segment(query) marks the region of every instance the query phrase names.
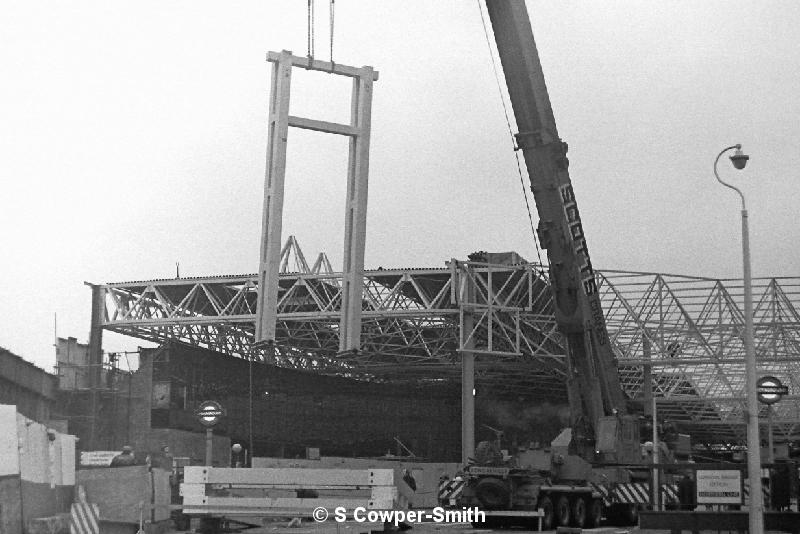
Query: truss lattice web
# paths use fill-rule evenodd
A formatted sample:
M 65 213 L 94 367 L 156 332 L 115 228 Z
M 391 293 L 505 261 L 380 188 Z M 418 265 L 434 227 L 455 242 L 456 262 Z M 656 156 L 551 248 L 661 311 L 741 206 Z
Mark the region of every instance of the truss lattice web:
M 451 261 L 445 269 L 381 269 L 364 272 L 362 343 L 358 352 L 339 353 L 339 317 L 341 301 L 341 275 L 318 265 L 280 274 L 276 344 L 269 350 L 252 348 L 257 290 L 256 275 L 185 278 L 107 284 L 100 286 L 105 295 L 106 313 L 102 328 L 155 342 L 178 340 L 242 358 L 254 358 L 284 367 L 377 380 L 460 380 L 460 351 L 468 341 L 476 354 L 476 384 L 507 394 L 565 402 L 564 348 L 552 315 L 552 300 L 546 273 L 538 264 L 492 265 Z M 743 290 L 741 281 L 607 270 L 597 274 L 611 339 L 617 354 L 622 385 L 631 400 L 643 398 L 643 364 L 651 364 L 659 414 L 676 422 L 697 441 L 724 443 L 744 441 L 744 343 Z M 774 407 L 774 425 L 779 438 L 800 438 L 800 277 L 754 279 L 754 322 L 759 373 L 777 376 L 789 389 L 790 394 Z

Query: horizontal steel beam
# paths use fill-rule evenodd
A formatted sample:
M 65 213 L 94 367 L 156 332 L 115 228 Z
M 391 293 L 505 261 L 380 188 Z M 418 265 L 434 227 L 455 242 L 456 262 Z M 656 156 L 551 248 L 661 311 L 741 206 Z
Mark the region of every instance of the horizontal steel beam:
M 288 119 L 289 126 L 315 131 L 348 136 L 356 136 L 360 134 L 360 129 L 352 126 L 343 124 L 317 120 L 294 116 L 289 116 Z
M 713 358 L 701 358 L 687 357 L 685 358 L 672 358 L 632 359 L 620 358 L 618 361 L 620 366 L 645 366 L 650 365 L 654 367 L 674 367 L 699 365 L 739 364 L 744 366 L 744 358 L 733 357 Z M 783 358 L 779 357 L 767 357 L 757 356 L 757 363 L 789 363 L 800 364 L 800 360 L 796 354 L 795 356 Z
M 245 315 L 209 315 L 179 316 L 160 318 L 151 317 L 140 319 L 107 320 L 102 323 L 104 327 L 133 327 L 154 326 L 161 327 L 171 325 L 217 325 L 251 323 L 255 320 L 255 313 Z M 434 309 L 432 310 L 420 310 L 364 311 L 361 316 L 365 319 L 382 319 L 389 320 L 393 318 L 419 318 L 423 319 L 436 318 L 458 314 L 458 309 Z M 338 324 L 340 314 L 338 310 L 327 312 L 301 312 L 279 313 L 277 317 L 279 321 L 283 321 Z
M 371 76 L 374 82 L 379 79 L 379 72 L 367 66 L 363 67 L 355 67 L 333 63 L 306 57 L 301 57 L 292 55 L 291 60 L 292 66 L 305 68 L 305 69 L 353 77 Z M 281 54 L 276 52 L 268 52 L 267 59 L 268 62 L 278 62 L 280 58 Z M 283 51 L 291 54 L 291 51 Z

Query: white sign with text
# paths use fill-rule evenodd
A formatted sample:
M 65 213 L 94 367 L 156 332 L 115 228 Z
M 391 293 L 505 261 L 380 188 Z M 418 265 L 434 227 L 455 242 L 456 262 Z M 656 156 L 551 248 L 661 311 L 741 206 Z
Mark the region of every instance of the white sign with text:
M 742 504 L 742 493 L 741 472 L 738 470 L 696 470 L 697 504 Z

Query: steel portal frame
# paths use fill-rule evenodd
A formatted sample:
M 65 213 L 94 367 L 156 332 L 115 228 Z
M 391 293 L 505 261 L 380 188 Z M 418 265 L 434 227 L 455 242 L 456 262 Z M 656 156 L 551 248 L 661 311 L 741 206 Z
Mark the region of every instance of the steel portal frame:
M 443 382 L 460 380 L 461 349 L 468 343 L 476 356 L 476 387 L 493 388 L 508 395 L 565 402 L 563 342 L 552 315 L 552 301 L 546 271 L 539 264 L 497 265 L 451 260 L 445 268 L 378 269 L 364 272 L 360 350 L 340 351 L 342 275 L 300 265 L 300 272 L 286 272 L 289 261 L 284 257 L 279 281 L 275 347 L 253 349 L 257 299 L 257 275 L 221 276 L 154 280 L 97 285 L 105 303 L 104 329 L 160 343 L 177 340 L 242 358 L 253 358 L 279 366 L 370 380 Z M 744 441 L 744 327 L 742 281 L 627 271 L 601 271 L 597 276 L 611 339 L 617 355 L 622 386 L 630 399 L 644 399 L 644 364 L 651 364 L 659 414 L 692 433 L 694 440 L 719 445 Z M 800 430 L 800 277 L 754 279 L 756 348 L 760 372 L 777 376 L 791 391 L 774 409 L 773 425 L 778 436 L 798 439 Z M 300 249 L 295 242 L 284 247 L 284 256 Z M 472 319 L 468 332 L 464 327 L 465 311 Z M 645 338 L 650 344 L 650 359 L 644 355 Z
M 360 344 L 362 274 L 364 266 L 370 135 L 371 131 L 371 107 L 373 82 L 378 80 L 379 74 L 370 65 L 359 68 L 296 56 L 284 49 L 281 53 L 270 52 L 267 58 L 272 66 L 268 128 L 268 143 L 258 280 L 259 287 L 255 329 L 256 343 L 272 346 L 276 341 L 276 304 L 279 298 L 279 273 L 284 255 L 281 244 L 288 133 L 290 127 L 347 136 L 349 140 L 348 170 L 345 215 L 345 229 L 343 271 L 341 277 L 340 350 L 356 350 Z M 350 124 L 341 124 L 289 115 L 292 72 L 294 67 L 352 78 L 351 109 Z

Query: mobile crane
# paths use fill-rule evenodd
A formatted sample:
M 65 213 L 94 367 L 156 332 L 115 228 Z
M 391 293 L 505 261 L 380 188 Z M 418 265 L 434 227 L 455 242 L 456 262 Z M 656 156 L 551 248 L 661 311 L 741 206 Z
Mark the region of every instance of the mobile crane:
M 524 0 L 487 0 L 486 4 L 497 44 L 519 133 L 514 136 L 525 161 L 540 222 L 537 231 L 542 247 L 548 251 L 549 276 L 554 298 L 555 320 L 566 341 L 567 389 L 571 412 L 572 439 L 576 453 L 587 459 L 593 459 L 599 454 L 617 454 L 616 460 L 623 461 L 632 454 L 638 453 L 638 445 L 620 450 L 607 434 L 598 434 L 613 421 L 627 421 L 626 400 L 620 384 L 615 358 L 609 340 L 595 276 L 585 237 L 575 194 L 568 171 L 567 145 L 559 138 Z
M 571 413 L 570 427 L 554 440 L 550 450 L 530 450 L 519 453 L 509 462 L 503 462 L 488 444 L 480 444 L 475 464 L 465 467 L 466 482 L 458 505 L 510 511 L 543 509 L 545 527 L 574 525 L 580 527 L 597 525 L 609 505 L 628 510 L 630 519 L 635 517 L 636 503 L 624 502 L 612 504 L 594 482 L 605 484 L 630 481 L 630 474 L 623 469 L 602 466 L 606 464 L 642 464 L 638 418 L 628 414 L 625 396 L 620 384 L 616 360 L 610 344 L 596 280 L 568 167 L 567 146 L 559 137 L 527 11 L 524 0 L 485 0 L 517 125 L 516 144 L 524 158 L 540 222 L 537 231 L 542 247 L 547 250 L 550 278 L 557 326 L 566 343 L 567 393 Z

